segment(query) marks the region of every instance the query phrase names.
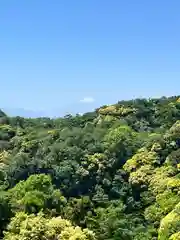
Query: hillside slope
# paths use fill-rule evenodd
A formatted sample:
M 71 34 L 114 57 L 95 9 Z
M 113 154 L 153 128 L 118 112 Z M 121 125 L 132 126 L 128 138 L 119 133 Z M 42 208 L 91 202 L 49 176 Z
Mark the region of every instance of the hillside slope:
M 53 119 L 45 118 L 27 119 L 19 117 L 10 118 L 0 110 L 0 227 L 2 239 L 50 239 L 98 239 L 102 240 L 131 239 L 140 240 L 144 239 L 175 240 L 180 239 L 180 124 L 180 96 L 175 96 L 170 98 L 150 99 L 137 99 L 129 101 L 121 101 L 116 104 L 102 107 L 93 112 L 74 116 L 68 115 L 63 118 Z

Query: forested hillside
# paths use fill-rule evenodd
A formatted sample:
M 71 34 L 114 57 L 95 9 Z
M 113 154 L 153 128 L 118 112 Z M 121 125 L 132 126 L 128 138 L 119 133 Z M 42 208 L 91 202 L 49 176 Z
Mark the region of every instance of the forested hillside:
M 63 118 L 53 119 L 45 118 L 27 119 L 20 117 L 8 117 L 4 112 L 0 111 L 0 234 L 2 239 L 9 240 L 94 240 L 156 240 L 180 240 L 180 95 L 168 98 L 152 99 L 137 99 L 129 101 L 121 101 L 113 105 L 100 107 L 93 112 L 74 116 L 68 115 Z

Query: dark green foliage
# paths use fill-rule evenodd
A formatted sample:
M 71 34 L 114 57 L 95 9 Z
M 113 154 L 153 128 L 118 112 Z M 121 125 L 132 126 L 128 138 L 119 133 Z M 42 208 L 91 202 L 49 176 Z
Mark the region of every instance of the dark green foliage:
M 180 97 L 175 97 L 155 99 L 138 99 L 127 101 L 121 101 L 114 105 L 101 107 L 94 112 L 74 116 L 68 115 L 63 118 L 52 119 L 48 118 L 27 119 L 20 117 L 9 118 L 0 110 L 0 233 L 2 237 L 7 225 L 17 221 L 21 215 L 34 221 L 40 218 L 39 211 L 49 219 L 55 219 L 58 215 L 75 225 L 92 230 L 96 235 L 96 239 L 109 240 L 149 240 L 155 239 L 162 240 L 170 239 L 178 240 L 180 229 L 179 225 L 180 213 L 179 209 L 180 197 Z M 6 233 L 10 240 L 12 233 Z

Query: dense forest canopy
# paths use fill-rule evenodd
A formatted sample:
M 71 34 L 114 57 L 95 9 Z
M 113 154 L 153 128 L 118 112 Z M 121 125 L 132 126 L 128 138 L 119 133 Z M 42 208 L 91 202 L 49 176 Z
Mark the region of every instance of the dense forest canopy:
M 127 101 L 121 101 L 113 105 L 103 106 L 92 112 L 77 116 L 68 115 L 63 118 L 52 119 L 44 118 L 29 119 L 20 117 L 10 117 L 0 110 L 0 235 L 2 239 L 9 240 L 50 240 L 54 239 L 71 240 L 120 240 L 156 240 L 180 240 L 180 96 L 167 97 L 156 99 L 138 99 Z

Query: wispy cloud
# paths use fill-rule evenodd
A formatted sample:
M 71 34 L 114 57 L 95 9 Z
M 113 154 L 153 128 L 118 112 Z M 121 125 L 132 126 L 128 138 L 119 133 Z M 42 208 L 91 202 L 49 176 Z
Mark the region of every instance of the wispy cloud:
M 80 102 L 85 103 L 91 103 L 95 101 L 96 100 L 92 97 L 85 97 L 81 100 L 80 101 Z

